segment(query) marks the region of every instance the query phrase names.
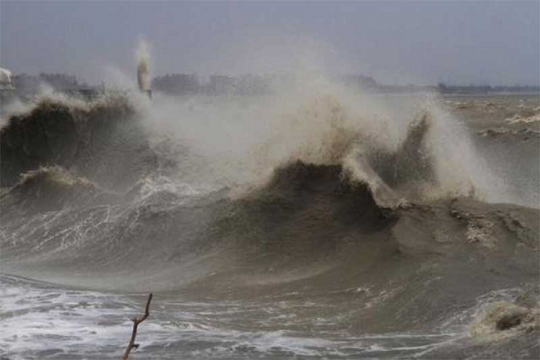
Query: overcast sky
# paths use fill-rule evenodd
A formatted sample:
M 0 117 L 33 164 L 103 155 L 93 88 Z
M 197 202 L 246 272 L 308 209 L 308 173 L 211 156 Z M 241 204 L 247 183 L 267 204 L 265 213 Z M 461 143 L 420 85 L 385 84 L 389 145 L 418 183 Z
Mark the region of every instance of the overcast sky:
M 309 70 L 339 73 L 365 73 L 384 83 L 431 83 L 444 82 L 462 84 L 540 84 L 540 1 L 491 1 L 303 2 L 226 2 L 74 1 L 0 1 L 0 65 L 17 73 L 62 72 L 78 75 L 91 83 L 99 83 L 114 68 L 131 74 L 135 67 L 134 53 L 141 35 L 151 44 L 153 75 L 176 72 L 210 74 L 270 73 Z

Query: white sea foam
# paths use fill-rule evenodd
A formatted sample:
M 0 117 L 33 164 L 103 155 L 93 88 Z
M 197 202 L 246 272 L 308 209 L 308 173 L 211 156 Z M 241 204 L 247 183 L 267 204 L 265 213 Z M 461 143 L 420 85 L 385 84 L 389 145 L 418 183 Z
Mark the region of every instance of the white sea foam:
M 317 330 L 308 337 L 300 332 L 283 329 L 248 331 L 235 328 L 235 319 L 249 313 L 274 314 L 296 308 L 257 304 L 224 301 L 219 303 L 189 302 L 162 300 L 158 297 L 153 300 L 150 317 L 140 326 L 137 341 L 141 343 L 140 356 L 153 356 L 161 359 L 213 357 L 230 359 L 245 355 L 289 357 L 294 356 L 353 357 L 365 353 L 390 352 L 412 353 L 430 348 L 454 335 L 451 334 L 423 334 L 403 333 L 368 335 L 357 337 L 323 334 L 317 335 Z M 107 359 L 120 357 L 131 334 L 131 318 L 140 314 L 145 299 L 144 295 L 130 296 L 60 288 L 54 285 L 1 275 L 0 303 L 0 354 L 11 359 L 69 358 L 74 359 Z M 315 306 L 308 304 L 302 307 Z

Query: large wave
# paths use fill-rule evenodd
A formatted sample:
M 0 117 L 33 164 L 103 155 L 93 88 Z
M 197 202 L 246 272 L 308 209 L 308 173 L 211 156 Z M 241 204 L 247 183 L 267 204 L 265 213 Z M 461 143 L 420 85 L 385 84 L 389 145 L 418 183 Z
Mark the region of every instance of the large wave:
M 266 97 L 205 97 L 169 98 L 157 93 L 152 103 L 140 94 L 108 94 L 91 102 L 54 95 L 43 96 L 27 108 L 10 115 L 0 131 L 1 151 L 0 237 L 2 272 L 71 285 L 118 291 L 140 291 L 181 292 L 182 297 L 228 299 L 266 298 L 319 299 L 325 304 L 334 303 L 335 319 L 349 332 L 370 333 L 450 329 L 457 313 L 486 308 L 477 304 L 479 298 L 498 290 L 536 284 L 538 277 L 539 228 L 538 210 L 511 204 L 513 199 L 477 152 L 463 124 L 441 109 L 433 96 L 415 98 L 393 97 L 388 101 L 380 97 L 356 94 L 327 81 L 295 84 Z M 538 302 L 524 307 L 507 299 L 505 305 L 478 315 L 465 313 L 459 318 L 476 317 L 469 347 L 490 339 L 514 338 L 538 329 Z M 529 333 L 524 347 L 526 354 L 536 354 L 538 349 Z M 510 335 L 502 337 L 499 323 L 510 324 Z M 441 358 L 454 350 L 441 348 Z M 499 318 L 496 313 L 500 307 L 507 309 Z
M 146 263 L 163 256 L 173 262 L 195 257 L 219 244 L 235 243 L 244 236 L 256 247 L 259 228 L 254 225 L 284 227 L 286 216 L 301 214 L 295 233 L 320 226 L 319 220 L 353 227 L 360 233 L 373 229 L 390 231 L 403 210 L 459 198 L 496 201 L 505 197 L 499 183 L 476 153 L 464 127 L 437 106 L 436 100 L 430 96 L 414 99 L 393 99 L 399 106 L 373 96 L 355 94 L 331 82 L 318 80 L 314 83 L 294 83 L 270 96 L 255 98 L 169 98 L 159 95 L 152 104 L 140 94 L 107 94 L 91 102 L 60 96 L 43 96 L 26 110 L 12 115 L 0 131 L 2 151 L 2 185 L 11 189 L 4 190 L 1 200 L 4 212 L 6 243 L 25 243 L 24 249 L 42 249 L 44 231 L 53 254 L 49 259 L 43 251 L 40 256 L 45 265 L 65 260 L 74 263 L 83 258 L 89 269 L 123 269 L 130 262 L 124 248 L 149 249 L 150 253 L 129 254 Z M 329 245 L 314 233 L 308 232 L 301 237 L 310 244 Z M 152 247 L 160 239 L 163 252 Z M 56 223 L 57 233 L 50 234 L 51 223 Z M 291 247 L 302 246 L 298 236 Z M 100 257 L 100 262 L 89 258 L 89 254 Z M 69 251 L 69 257 L 60 259 L 64 251 Z M 106 255 L 98 253 L 105 247 L 109 249 Z M 23 232 L 14 228 L 25 223 Z M 171 264 L 160 260 L 163 269 Z M 246 215 L 253 210 L 257 216 Z
M 6 124 L 0 129 L 1 163 L 1 183 L 2 187 L 11 186 L 17 183 L 25 172 L 49 166 L 60 166 L 80 174 L 111 188 L 125 186 L 136 181 L 146 172 L 152 169 L 152 157 L 146 140 L 140 126 L 137 122 L 135 108 L 128 97 L 112 93 L 90 102 L 84 100 L 57 95 L 44 95 L 26 109 L 8 116 Z

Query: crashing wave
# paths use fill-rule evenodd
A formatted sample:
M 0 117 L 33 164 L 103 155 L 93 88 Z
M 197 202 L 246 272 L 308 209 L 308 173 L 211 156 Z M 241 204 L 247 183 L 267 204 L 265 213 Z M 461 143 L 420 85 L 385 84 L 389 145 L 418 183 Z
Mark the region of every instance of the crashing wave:
M 452 180 L 458 174 L 450 174 L 452 166 L 457 166 L 451 158 L 440 158 L 450 155 L 444 148 L 438 149 L 442 144 L 433 133 L 435 126 L 432 113 L 428 109 L 420 111 L 415 119 L 408 126 L 404 137 L 399 143 L 389 144 L 379 132 L 365 126 L 365 121 L 358 121 L 344 105 L 334 97 L 323 97 L 309 103 L 307 110 L 293 116 L 291 133 L 302 133 L 299 141 L 292 146 L 281 138 L 267 143 L 258 149 L 260 157 L 271 157 L 275 147 L 283 144 L 290 149 L 278 160 L 274 170 L 263 184 L 275 180 L 275 174 L 281 174 L 284 169 L 297 165 L 339 168 L 339 178 L 351 184 L 361 184 L 372 192 L 375 200 L 381 207 L 392 208 L 403 206 L 410 201 L 417 202 L 447 196 L 469 196 L 475 193 L 471 180 Z M 263 161 L 264 165 L 270 161 Z
M 91 102 L 59 95 L 44 95 L 35 104 L 25 111 L 12 114 L 8 119 L 6 125 L 0 129 L 0 150 L 2 155 L 1 168 L 1 186 L 12 186 L 18 182 L 21 174 L 43 167 L 56 166 L 73 169 L 92 180 L 96 180 L 113 188 L 125 183 L 136 181 L 138 175 L 152 165 L 153 160 L 148 150 L 149 145 L 145 144 L 144 136 L 135 119 L 136 110 L 131 104 L 129 98 L 121 95 L 107 94 Z M 136 150 L 142 155 L 135 158 L 131 155 Z

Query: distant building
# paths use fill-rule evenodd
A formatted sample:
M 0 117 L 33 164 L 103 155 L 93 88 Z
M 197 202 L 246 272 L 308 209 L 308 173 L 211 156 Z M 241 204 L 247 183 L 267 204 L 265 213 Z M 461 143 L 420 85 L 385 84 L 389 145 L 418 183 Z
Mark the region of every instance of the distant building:
M 24 74 L 18 74 L 13 76 L 12 80 L 14 88 L 15 88 L 17 93 L 21 96 L 32 96 L 38 92 L 41 82 L 38 76 L 22 73 Z
M 51 74 L 41 73 L 39 76 L 40 81 L 47 84 L 52 87 L 56 90 L 63 90 L 74 89 L 78 87 L 79 85 L 76 77 L 71 75 L 63 74 Z
M 82 87 L 75 76 L 64 74 L 54 74 L 42 73 L 38 75 L 32 75 L 23 73 L 12 76 L 12 82 L 13 86 L 19 94 L 26 96 L 31 96 L 37 94 L 42 84 L 52 87 L 55 91 L 67 92 L 77 90 Z

